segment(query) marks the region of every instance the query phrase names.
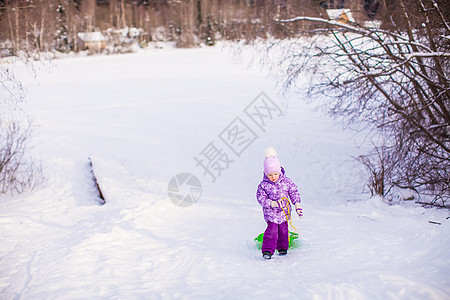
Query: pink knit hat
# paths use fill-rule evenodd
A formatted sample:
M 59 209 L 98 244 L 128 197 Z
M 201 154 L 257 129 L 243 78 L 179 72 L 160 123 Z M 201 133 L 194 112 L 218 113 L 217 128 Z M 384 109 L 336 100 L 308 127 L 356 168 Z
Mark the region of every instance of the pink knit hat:
M 264 161 L 264 172 L 266 175 L 270 173 L 275 172 L 281 173 L 281 167 L 280 162 L 276 155 L 276 151 L 272 148 L 268 148 L 265 152 L 266 153 L 266 157 Z

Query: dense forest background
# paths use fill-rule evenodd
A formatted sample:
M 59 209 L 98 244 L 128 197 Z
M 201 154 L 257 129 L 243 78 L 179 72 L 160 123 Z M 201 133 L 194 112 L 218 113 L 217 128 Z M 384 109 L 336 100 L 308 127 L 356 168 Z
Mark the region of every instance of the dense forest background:
M 216 0 L 0 0 L 0 42 L 1 56 L 12 55 L 18 50 L 76 52 L 84 49 L 80 39 L 80 33 L 89 32 L 102 32 L 102 37 L 96 39 L 103 43 L 102 50 L 107 44 L 119 52 L 131 40 L 145 47 L 149 42 L 172 41 L 179 47 L 191 47 L 203 43 L 212 45 L 216 40 L 235 40 L 273 37 L 282 38 L 295 35 L 302 31 L 315 29 L 319 25 L 308 22 L 281 24 L 275 20 L 298 16 L 327 17 L 326 9 L 349 8 L 352 12 L 353 18 L 359 22 L 376 18 L 382 19 L 385 6 L 396 4 L 373 0 Z

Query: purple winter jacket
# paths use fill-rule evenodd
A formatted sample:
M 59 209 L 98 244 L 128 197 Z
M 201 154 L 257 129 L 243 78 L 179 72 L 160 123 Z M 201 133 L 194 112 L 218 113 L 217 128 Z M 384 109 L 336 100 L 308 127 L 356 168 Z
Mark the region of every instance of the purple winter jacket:
M 263 212 L 265 221 L 269 221 L 275 223 L 280 224 L 287 221 L 285 214 L 281 208 L 272 208 L 270 204 L 272 200 L 273 201 L 279 200 L 283 197 L 287 197 L 293 204 L 302 202 L 297 187 L 292 180 L 285 176 L 285 172 L 284 168 L 281 168 L 281 173 L 279 179 L 275 182 L 270 181 L 270 180 L 264 173 L 263 179 L 259 185 L 257 191 L 256 196 L 259 203 L 263 208 Z M 289 211 L 291 211 L 291 206 L 289 203 Z M 284 209 L 286 213 L 288 213 L 285 207 Z M 290 214 L 288 214 L 288 218 L 290 219 Z

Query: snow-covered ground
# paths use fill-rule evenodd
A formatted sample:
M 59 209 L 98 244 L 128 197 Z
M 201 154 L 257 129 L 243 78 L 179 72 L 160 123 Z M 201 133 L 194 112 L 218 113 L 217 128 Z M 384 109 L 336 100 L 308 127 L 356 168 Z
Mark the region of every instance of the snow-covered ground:
M 45 181 L 38 189 L 20 196 L 2 196 L 0 203 L 0 299 L 409 299 L 450 299 L 450 226 L 447 211 L 404 205 L 389 206 L 379 199 L 363 193 L 365 174 L 352 157 L 364 153 L 364 135 L 346 131 L 302 102 L 301 95 L 279 96 L 274 82 L 261 69 L 244 67 L 226 51 L 217 48 L 151 51 L 128 55 L 69 58 L 55 61 L 52 70 L 39 70 L 35 81 L 19 65 L 14 70 L 28 89 L 26 110 L 33 119 L 35 127 L 34 154 L 42 161 Z M 276 255 L 269 261 L 264 260 L 252 239 L 266 228 L 261 210 L 255 198 L 256 187 L 262 178 L 263 153 L 266 146 L 274 146 L 288 175 L 298 184 L 303 201 L 304 219 L 294 218 L 294 225 L 299 229 L 301 245 L 283 257 Z M 183 172 L 195 175 L 201 183 L 201 196 L 194 205 L 187 207 L 176 206 L 168 197 L 168 186 L 173 177 Z M 107 202 L 100 207 L 89 167 L 89 156 Z M 215 160 L 208 172 L 201 167 L 215 156 Z M 264 114 L 246 114 L 258 107 Z M 184 184 L 181 194 L 189 192 Z

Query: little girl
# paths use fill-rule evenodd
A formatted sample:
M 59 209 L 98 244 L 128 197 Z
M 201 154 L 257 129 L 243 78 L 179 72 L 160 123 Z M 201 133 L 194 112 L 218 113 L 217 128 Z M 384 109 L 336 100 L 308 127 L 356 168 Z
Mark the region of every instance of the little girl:
M 288 224 L 287 219 L 290 219 L 291 206 L 287 199 L 290 199 L 295 206 L 297 214 L 301 217 L 303 216 L 300 204 L 301 201 L 297 186 L 289 178 L 285 176 L 285 171 L 281 166 L 279 161 L 273 148 L 266 149 L 266 157 L 264 163 L 264 175 L 262 180 L 258 187 L 256 196 L 259 203 L 263 209 L 264 218 L 267 223 L 267 227 L 264 233 L 262 248 L 262 254 L 265 259 L 270 259 L 276 249 L 280 255 L 286 255 L 289 246 L 288 229 Z

